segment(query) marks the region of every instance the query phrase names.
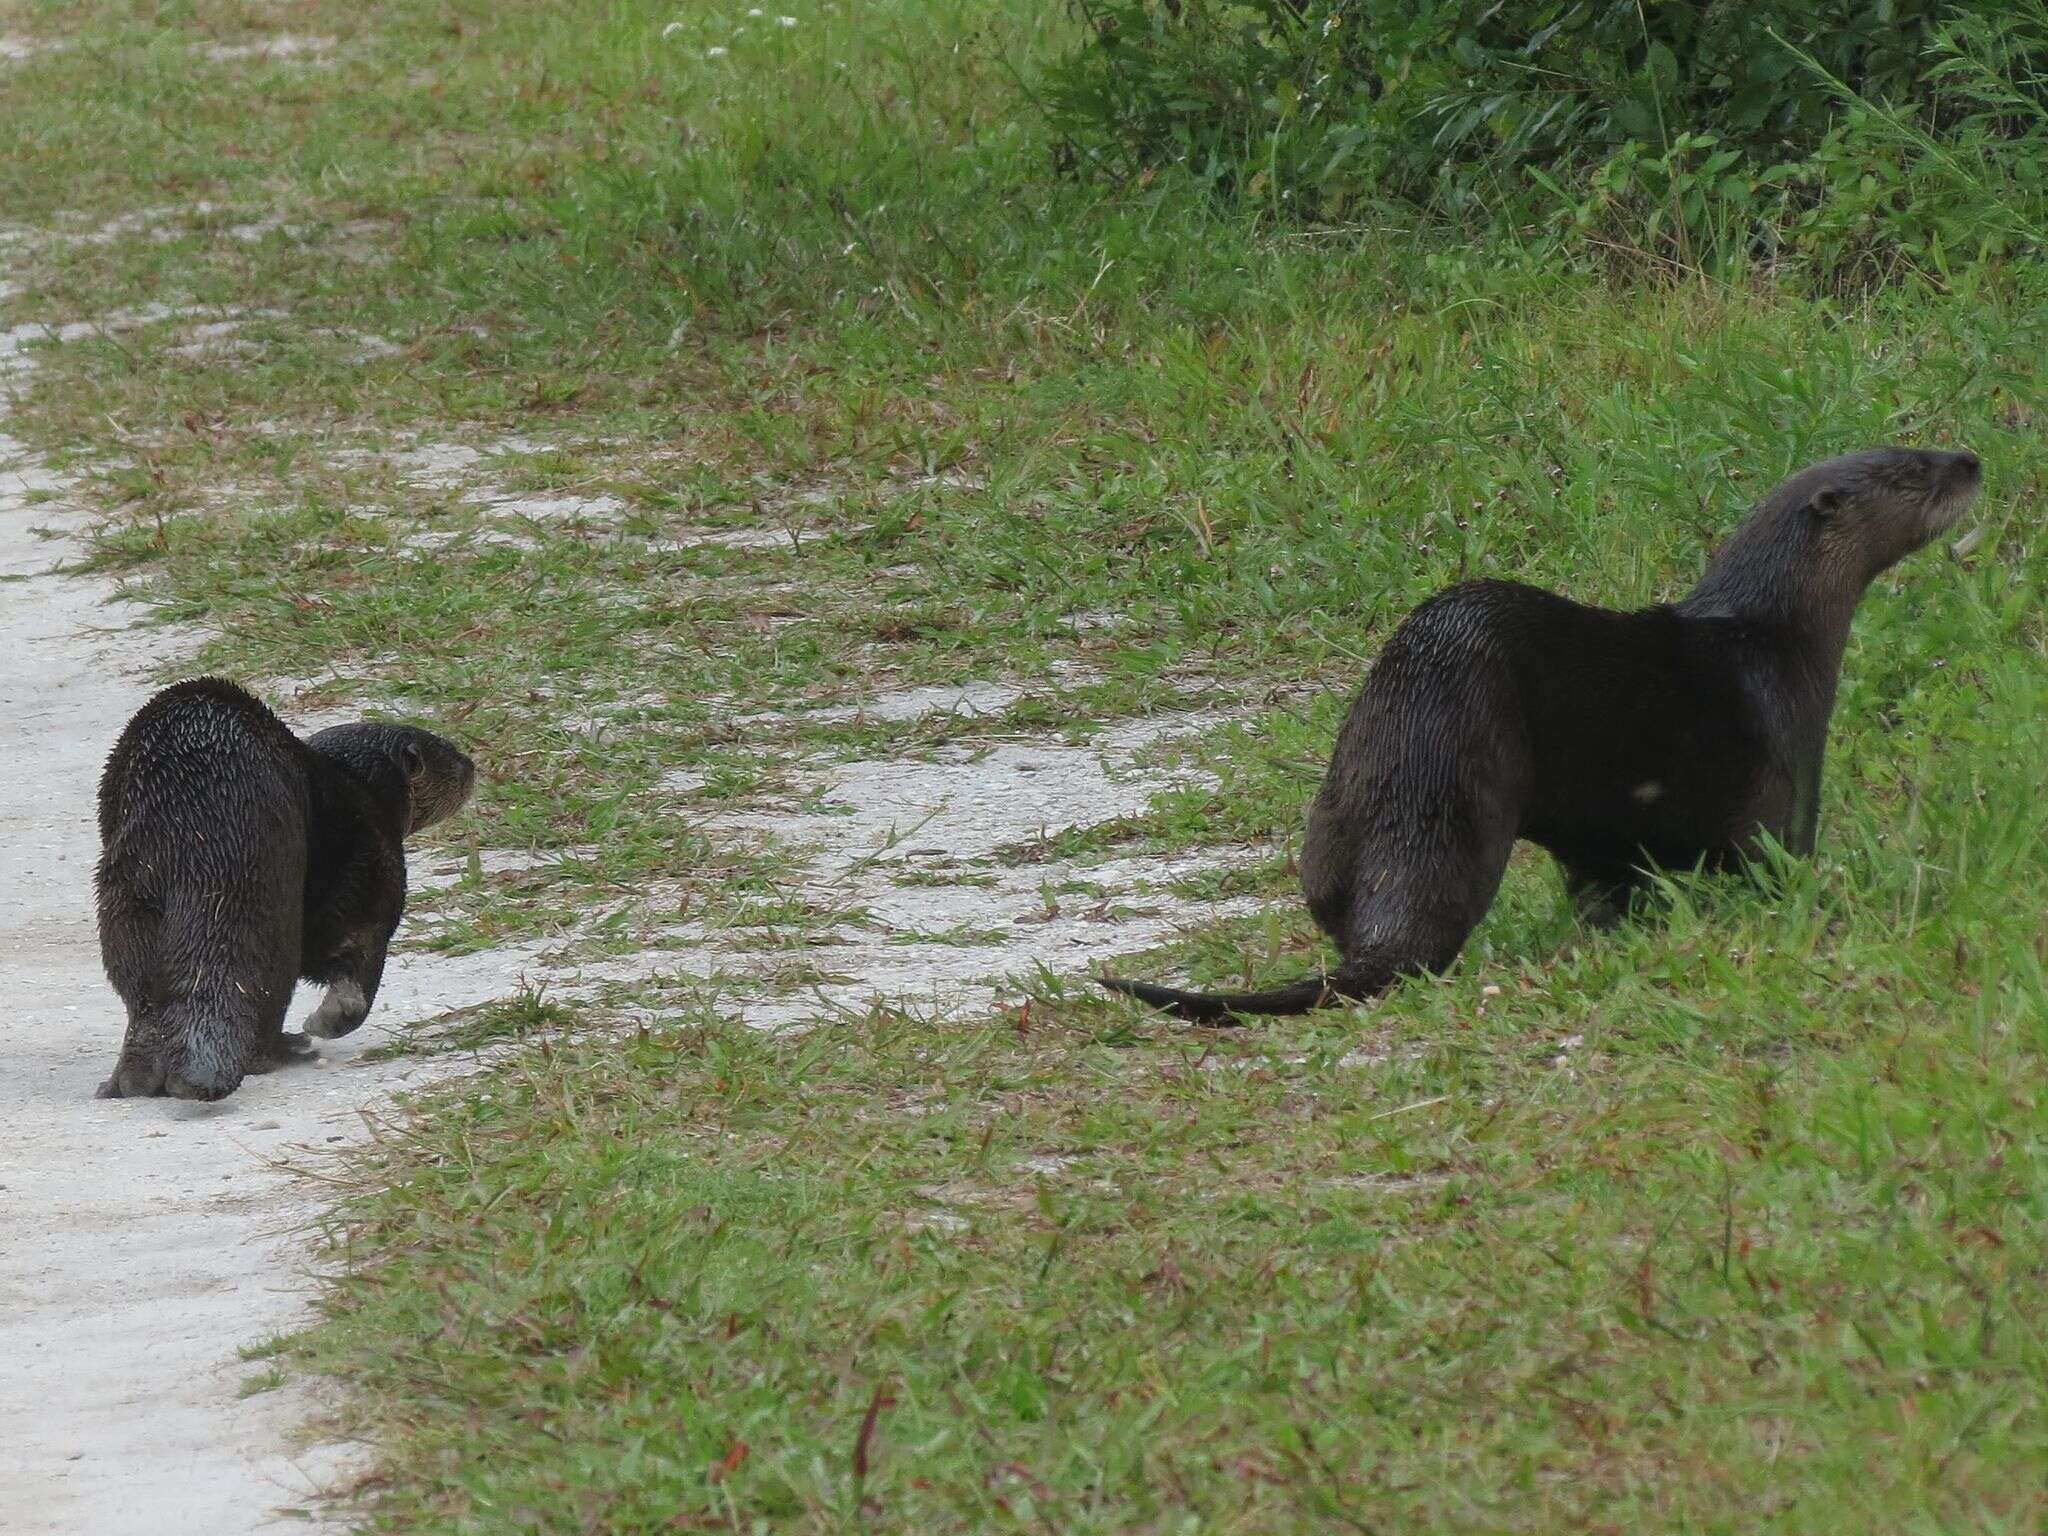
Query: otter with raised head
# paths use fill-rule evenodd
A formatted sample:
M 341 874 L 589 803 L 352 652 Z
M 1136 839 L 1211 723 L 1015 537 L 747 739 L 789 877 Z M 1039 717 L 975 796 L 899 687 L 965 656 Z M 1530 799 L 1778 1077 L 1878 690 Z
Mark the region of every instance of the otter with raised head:
M 425 730 L 370 722 L 333 727 L 302 741 L 261 702 L 231 681 L 201 677 L 161 690 L 134 715 L 111 752 L 99 788 L 98 916 L 104 968 L 127 1010 L 127 1029 L 115 1072 L 97 1090 L 101 1098 L 164 1096 L 215 1101 L 234 1090 L 245 1077 L 312 1054 L 307 1036 L 336 1039 L 361 1025 L 375 996 L 407 892 L 403 838 L 452 814 L 469 798 L 473 762 L 453 744 Z M 296 983 L 301 977 L 329 988 L 300 1035 L 282 1027 Z
M 1739 867 L 1770 837 L 1799 856 L 1814 848 L 1825 739 L 1853 612 L 1875 577 L 1952 526 L 1978 493 L 1982 466 L 1973 454 L 1879 447 L 1804 468 L 1770 492 L 1719 550 L 1684 600 L 1628 613 L 1593 608 L 1516 582 L 1476 581 L 1447 588 L 1418 607 L 1391 635 L 1349 711 L 1306 829 L 1299 871 L 1311 916 L 1341 951 L 1335 971 L 1268 991 L 1206 994 L 1105 977 L 1100 984 L 1190 1020 L 1222 1022 L 1237 1014 L 1293 1013 L 1377 994 L 1398 978 L 1446 969 L 1492 902 L 1514 843 L 1523 838 L 1553 853 L 1582 915 L 1599 927 L 1619 920 L 1653 868 Z

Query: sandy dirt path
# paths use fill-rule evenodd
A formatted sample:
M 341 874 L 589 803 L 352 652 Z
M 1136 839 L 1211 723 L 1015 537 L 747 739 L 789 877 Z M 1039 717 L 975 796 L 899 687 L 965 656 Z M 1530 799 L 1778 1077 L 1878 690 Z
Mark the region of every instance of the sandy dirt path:
M 512 991 L 519 979 L 519 957 L 396 956 L 369 1026 L 326 1050 L 323 1064 L 253 1079 L 221 1105 L 95 1100 L 92 1091 L 114 1062 L 123 1019 L 101 971 L 92 903 L 96 773 L 120 728 L 153 688 L 151 670 L 189 649 L 189 637 L 139 625 L 141 609 L 113 601 L 108 582 L 64 576 L 52 568 L 76 555 L 81 515 L 63 505 L 68 484 L 6 435 L 0 413 L 0 991 L 6 1010 L 0 1078 L 0 1528 L 12 1536 L 214 1536 L 306 1525 L 308 1500 L 349 1465 L 346 1448 L 295 1449 L 290 1436 L 318 1405 L 300 1385 L 239 1397 L 255 1368 L 236 1353 L 304 1322 L 311 1290 L 304 1229 L 319 1210 L 321 1186 L 280 1165 L 315 1166 L 363 1133 L 362 1113 L 445 1066 L 410 1060 L 371 1065 L 358 1059 L 392 1025 Z M 33 361 L 32 335 L 0 332 L 0 404 Z

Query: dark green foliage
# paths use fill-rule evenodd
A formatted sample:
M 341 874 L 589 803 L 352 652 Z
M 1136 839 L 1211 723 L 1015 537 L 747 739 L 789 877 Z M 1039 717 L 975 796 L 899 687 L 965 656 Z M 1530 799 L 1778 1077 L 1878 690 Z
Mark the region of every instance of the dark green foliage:
M 1074 166 L 1143 179 L 1171 164 L 1287 219 L 1342 219 L 1377 197 L 1423 203 L 1453 216 L 1585 232 L 1691 262 L 1709 254 L 1801 252 L 1836 275 L 1861 268 L 1873 253 L 1941 266 L 1967 229 L 1920 207 L 1944 151 L 1997 179 L 2025 179 L 2040 157 L 2048 15 L 2038 0 L 2016 8 L 1990 0 L 1778 0 L 1772 4 L 1446 0 L 1075 0 L 1086 40 L 1049 72 L 1043 99 Z

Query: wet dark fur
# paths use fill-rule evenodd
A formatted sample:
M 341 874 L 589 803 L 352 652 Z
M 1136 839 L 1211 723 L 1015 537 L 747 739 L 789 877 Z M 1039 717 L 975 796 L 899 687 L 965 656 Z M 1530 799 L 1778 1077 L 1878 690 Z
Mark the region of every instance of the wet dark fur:
M 1289 1013 L 1376 994 L 1398 977 L 1444 970 L 1490 905 L 1517 838 L 1550 850 L 1585 918 L 1602 926 L 1624 915 L 1650 867 L 1722 869 L 1745 861 L 1765 834 L 1801 856 L 1814 846 L 1825 738 L 1851 619 L 1862 593 L 1877 575 L 1951 526 L 1975 496 L 1982 474 L 1974 455 L 1887 448 L 1845 456 L 1805 469 L 1773 490 L 1715 555 L 1697 586 L 1680 602 L 1627 613 L 1593 608 L 1520 584 L 1485 580 L 1453 586 L 1422 604 L 1392 635 L 1351 708 L 1308 822 L 1300 866 L 1308 908 L 1342 953 L 1336 972 L 1260 993 L 1202 994 L 1112 978 L 1101 984 L 1192 1020 L 1225 1021 L 1237 1013 Z
M 403 837 L 451 814 L 466 800 L 474 778 L 470 758 L 440 737 L 409 727 L 366 723 L 338 726 L 301 741 L 261 702 L 231 682 L 204 677 L 165 688 L 133 717 L 111 752 L 100 783 L 99 927 L 105 972 L 127 1008 L 127 1030 L 114 1074 L 99 1088 L 99 1097 L 171 1096 L 210 1100 L 229 1094 L 249 1072 L 263 1072 L 312 1050 L 306 1036 L 282 1028 L 295 985 L 300 977 L 329 987 L 306 1032 L 335 1038 L 360 1026 L 378 989 L 388 944 L 406 899 Z

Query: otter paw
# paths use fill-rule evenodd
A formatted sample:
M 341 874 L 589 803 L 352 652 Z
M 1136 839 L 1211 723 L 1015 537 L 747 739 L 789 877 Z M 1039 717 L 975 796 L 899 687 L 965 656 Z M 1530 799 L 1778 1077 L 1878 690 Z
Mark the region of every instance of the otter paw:
M 124 1058 L 118 1062 L 114 1073 L 100 1084 L 95 1092 L 95 1098 L 102 1099 L 139 1098 L 159 1096 L 165 1091 L 163 1069 L 147 1061 L 139 1062 Z
M 368 1011 L 368 1003 L 360 986 L 353 981 L 341 981 L 331 985 L 321 1004 L 305 1022 L 305 1034 L 320 1039 L 332 1039 L 347 1035 L 363 1023 Z
M 267 1073 L 283 1066 L 316 1061 L 318 1054 L 312 1041 L 302 1032 L 286 1031 L 267 1044 L 250 1064 L 248 1070 L 252 1073 Z

